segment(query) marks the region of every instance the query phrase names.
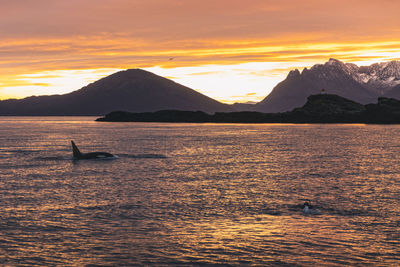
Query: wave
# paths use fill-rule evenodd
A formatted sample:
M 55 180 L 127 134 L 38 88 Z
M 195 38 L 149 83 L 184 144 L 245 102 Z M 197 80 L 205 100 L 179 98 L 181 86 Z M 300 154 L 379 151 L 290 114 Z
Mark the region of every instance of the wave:
M 168 158 L 168 157 L 162 154 L 117 154 L 119 155 L 115 155 L 112 157 L 93 159 L 96 160 L 114 160 L 120 158 L 127 158 L 140 159 L 142 158 L 147 159 L 145 158 L 154 159 L 161 159 Z M 76 160 L 71 156 L 43 156 L 39 157 L 35 157 L 34 160 L 45 161 L 59 161 L 72 160 Z
M 53 161 L 64 160 L 62 161 L 69 160 L 73 160 L 73 157 L 57 156 L 44 156 L 42 157 L 35 157 L 34 160 L 47 161 Z
M 169 158 L 166 155 L 160 154 L 117 154 L 122 158 L 153 158 L 157 159 Z
M 377 217 L 381 216 L 379 213 L 371 210 L 354 207 L 349 207 L 346 209 L 335 208 L 329 207 L 324 207 L 321 205 L 313 205 L 316 209 L 320 211 L 320 214 L 315 214 L 318 215 L 345 216 L 347 217 L 352 216 L 372 216 Z M 259 210 L 259 214 L 271 215 L 276 216 L 286 215 L 299 214 L 303 214 L 303 204 L 284 204 L 282 205 L 273 205 L 269 207 L 264 207 Z
M 43 151 L 41 150 L 34 150 L 18 149 L 0 149 L 1 153 L 12 154 L 23 154 L 38 153 Z

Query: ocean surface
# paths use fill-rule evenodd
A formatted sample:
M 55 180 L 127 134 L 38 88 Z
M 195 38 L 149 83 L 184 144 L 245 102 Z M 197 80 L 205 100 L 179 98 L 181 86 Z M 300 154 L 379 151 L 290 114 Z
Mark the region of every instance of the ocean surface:
M 400 126 L 354 125 L 226 124 L 113 123 L 94 122 L 94 117 L 0 117 L 0 266 L 86 266 L 185 265 L 336 266 L 400 266 Z M 74 140 L 82 152 L 105 151 L 115 154 L 118 159 L 73 161 L 70 140 Z M 302 212 L 302 204 L 308 200 L 320 211 L 321 215 L 307 215 Z

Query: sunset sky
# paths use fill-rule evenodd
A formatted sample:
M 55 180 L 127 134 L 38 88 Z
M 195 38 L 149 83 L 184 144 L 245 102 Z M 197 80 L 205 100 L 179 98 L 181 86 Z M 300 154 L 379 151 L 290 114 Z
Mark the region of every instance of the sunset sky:
M 39 0 L 0 0 L 0 99 L 19 98 L 32 95 L 59 94 L 70 92 L 98 79 L 122 69 L 133 68 L 142 68 L 173 80 L 226 103 L 262 100 L 277 83 L 285 78 L 289 70 L 296 68 L 300 69 L 327 61 L 331 57 L 361 65 L 368 65 L 374 62 L 400 59 L 400 0 L 394 0 L 246 0 L 201 0 Z

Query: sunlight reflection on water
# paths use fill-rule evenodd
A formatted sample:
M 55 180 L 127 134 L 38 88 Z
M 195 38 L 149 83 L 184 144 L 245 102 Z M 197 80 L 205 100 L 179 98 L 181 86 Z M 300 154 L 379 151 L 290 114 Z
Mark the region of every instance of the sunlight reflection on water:
M 291 266 L 398 265 L 400 249 L 399 161 L 400 143 L 398 126 L 331 125 L 242 125 L 127 123 L 94 123 L 92 118 L 7 118 L 1 118 L 0 178 L 0 264 L 37 266 L 50 265 L 131 265 L 246 264 Z M 101 160 L 73 161 L 71 155 L 70 140 L 75 140 L 82 151 L 107 151 L 119 156 L 117 160 L 107 161 Z M 317 216 L 303 215 L 301 205 L 308 199 L 323 213 Z

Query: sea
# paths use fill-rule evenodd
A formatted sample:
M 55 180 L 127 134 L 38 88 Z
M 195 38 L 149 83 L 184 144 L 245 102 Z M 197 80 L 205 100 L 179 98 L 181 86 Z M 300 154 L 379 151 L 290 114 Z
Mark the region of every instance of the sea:
M 11 266 L 257 266 L 400 266 L 400 125 L 315 124 L 201 124 L 179 123 L 119 123 L 95 122 L 95 117 L 0 117 L 0 266 Z M 75 142 L 82 152 L 104 151 L 116 154 L 114 159 L 72 160 L 71 139 Z M 302 206 L 308 200 L 320 214 L 304 214 Z

